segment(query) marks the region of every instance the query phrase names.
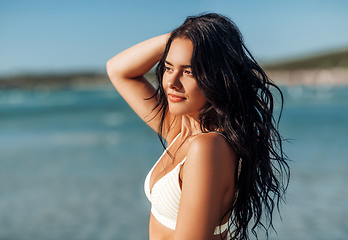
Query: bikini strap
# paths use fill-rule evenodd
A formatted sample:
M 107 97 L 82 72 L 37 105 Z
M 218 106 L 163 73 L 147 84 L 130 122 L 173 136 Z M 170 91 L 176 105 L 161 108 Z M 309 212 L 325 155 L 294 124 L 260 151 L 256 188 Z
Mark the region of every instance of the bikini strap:
M 167 151 L 177 139 L 181 133 L 182 132 L 178 133 L 174 139 L 172 140 L 170 144 L 167 148 Z

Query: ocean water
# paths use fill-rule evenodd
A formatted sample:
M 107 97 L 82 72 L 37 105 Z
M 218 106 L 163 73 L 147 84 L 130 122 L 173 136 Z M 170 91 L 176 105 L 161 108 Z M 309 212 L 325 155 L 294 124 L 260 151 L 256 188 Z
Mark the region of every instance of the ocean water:
M 150 206 L 143 192 L 143 182 L 147 173 L 162 152 L 162 148 L 156 134 L 136 116 L 114 89 L 110 86 L 91 89 L 70 89 L 55 91 L 37 91 L 15 90 L 0 91 L 0 240 L 28 240 L 95 239 L 102 240 L 121 239 L 128 240 L 148 239 L 148 220 L 150 212 Z M 270 239 L 304 239 L 308 240 L 347 239 L 348 233 L 348 101 L 348 87 L 311 87 L 295 86 L 283 88 L 285 99 L 284 111 L 280 126 L 283 137 L 291 139 L 291 143 L 284 143 L 284 149 L 291 160 L 290 164 L 292 172 L 286 203 L 281 205 L 282 220 L 275 215 L 275 226 L 277 233 L 270 233 Z M 260 232 L 260 239 L 266 239 Z

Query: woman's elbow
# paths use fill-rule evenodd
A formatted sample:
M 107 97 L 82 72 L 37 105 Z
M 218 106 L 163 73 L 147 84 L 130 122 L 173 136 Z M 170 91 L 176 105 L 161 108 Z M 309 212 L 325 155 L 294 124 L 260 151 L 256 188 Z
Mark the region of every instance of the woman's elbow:
M 123 77 L 122 74 L 122 68 L 120 68 L 120 64 L 112 58 L 113 59 L 108 60 L 106 64 L 106 71 L 109 78 L 111 80 L 114 82 L 115 81 L 118 79 L 121 79 Z
M 109 78 L 115 75 L 115 72 L 117 72 L 113 66 L 113 62 L 111 58 L 110 60 L 107 61 L 106 66 L 106 71 L 109 77 Z

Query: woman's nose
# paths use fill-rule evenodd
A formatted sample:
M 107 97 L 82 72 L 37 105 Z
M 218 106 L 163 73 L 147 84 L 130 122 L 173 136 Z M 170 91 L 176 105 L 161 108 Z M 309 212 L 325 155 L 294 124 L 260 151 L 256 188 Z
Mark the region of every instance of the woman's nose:
M 174 74 L 172 74 L 169 78 L 167 83 L 169 88 L 177 90 L 182 88 L 182 83 L 181 85 L 180 77 L 178 73 Z

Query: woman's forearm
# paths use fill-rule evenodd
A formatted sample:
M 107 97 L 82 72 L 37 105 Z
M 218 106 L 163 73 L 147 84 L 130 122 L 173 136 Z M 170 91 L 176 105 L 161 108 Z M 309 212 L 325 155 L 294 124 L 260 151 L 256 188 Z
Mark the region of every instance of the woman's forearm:
M 107 71 L 110 78 L 130 79 L 142 76 L 150 70 L 161 58 L 165 48 L 167 41 L 169 37 L 169 34 L 165 34 L 147 40 L 137 44 L 129 48 L 118 54 L 112 58 L 107 62 Z

